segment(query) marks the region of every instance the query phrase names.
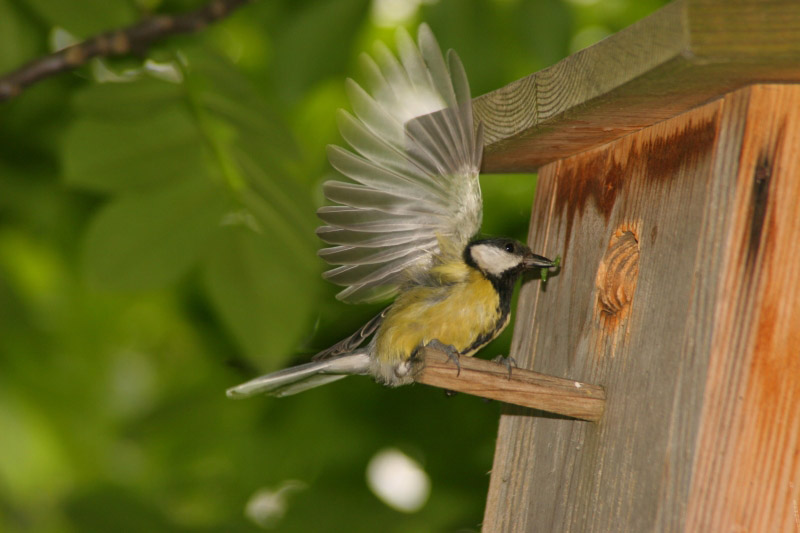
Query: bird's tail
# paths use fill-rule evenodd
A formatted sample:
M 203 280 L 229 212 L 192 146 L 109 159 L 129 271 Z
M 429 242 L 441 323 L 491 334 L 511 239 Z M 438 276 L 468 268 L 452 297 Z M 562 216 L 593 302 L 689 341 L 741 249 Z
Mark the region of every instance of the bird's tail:
M 341 379 L 349 375 L 369 373 L 371 360 L 366 349 L 328 359 L 303 364 L 264 375 L 226 390 L 227 397 L 241 399 L 260 394 L 267 394 L 280 397 L 294 394 Z

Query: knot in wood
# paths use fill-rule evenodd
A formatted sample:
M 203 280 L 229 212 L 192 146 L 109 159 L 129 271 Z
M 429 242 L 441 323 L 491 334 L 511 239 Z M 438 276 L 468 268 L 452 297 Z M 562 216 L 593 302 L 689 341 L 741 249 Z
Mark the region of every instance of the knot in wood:
M 616 230 L 610 241 L 607 250 L 599 266 L 596 283 L 598 297 L 597 304 L 602 314 L 620 318 L 627 313 L 634 295 L 639 271 L 639 249 L 638 240 L 634 233 L 628 229 Z

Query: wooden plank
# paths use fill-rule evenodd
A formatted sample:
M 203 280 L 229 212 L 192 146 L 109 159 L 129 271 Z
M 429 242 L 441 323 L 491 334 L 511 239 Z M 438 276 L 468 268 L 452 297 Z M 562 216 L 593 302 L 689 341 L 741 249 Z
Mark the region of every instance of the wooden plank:
M 601 418 L 605 403 L 605 394 L 602 388 L 598 386 L 541 374 L 520 368 L 508 368 L 501 364 L 473 357 L 460 357 L 459 368 L 441 351 L 425 348 L 420 354 L 421 362 L 420 368 L 414 376 L 415 382 L 496 400 L 511 404 L 540 410 L 558 415 L 591 421 L 597 421 Z
M 714 310 L 715 322 L 697 453 L 688 504 L 687 531 L 800 531 L 800 306 L 800 217 L 797 210 L 800 199 L 800 86 L 761 86 L 751 89 L 743 145 L 734 184 L 736 193 L 732 208 L 731 227 L 725 242 L 720 297 Z
M 645 19 L 589 48 L 568 57 L 552 66 L 474 100 L 475 117 L 484 124 L 485 141 L 484 172 L 532 171 L 545 164 L 593 148 L 701 105 L 736 89 L 758 82 L 800 82 L 800 3 L 795 0 L 738 0 L 678 0 Z
M 576 424 L 564 420 L 536 418 L 521 408 L 507 408 L 501 420 L 483 531 L 521 532 L 526 531 L 673 531 L 685 528 L 690 490 L 704 490 L 693 482 L 693 461 L 697 444 L 720 285 L 718 276 L 724 261 L 736 190 L 731 186 L 736 177 L 750 91 L 746 89 L 603 146 L 548 165 L 540 171 L 539 189 L 531 223 L 530 244 L 542 253 L 563 256 L 562 274 L 549 280 L 546 293 L 531 284 L 522 287 L 512 353 L 521 365 L 541 372 L 604 385 L 607 392 L 606 414 L 598 424 Z M 634 288 L 603 273 L 617 263 L 613 242 L 629 231 L 639 247 Z M 616 287 L 622 289 L 615 305 L 606 305 Z

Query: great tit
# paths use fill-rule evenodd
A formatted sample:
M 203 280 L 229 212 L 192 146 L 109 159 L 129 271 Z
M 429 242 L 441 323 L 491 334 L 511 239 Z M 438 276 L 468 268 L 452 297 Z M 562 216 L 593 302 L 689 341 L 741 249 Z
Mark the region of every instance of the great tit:
M 340 110 L 337 121 L 342 135 L 353 151 L 330 145 L 328 152 L 330 164 L 351 181 L 328 181 L 323 185 L 326 198 L 337 204 L 320 208 L 317 214 L 325 224 L 316 231 L 320 239 L 333 246 L 320 250 L 320 257 L 337 266 L 322 276 L 344 288 L 336 297 L 350 303 L 379 301 L 396 295 L 395 301 L 348 338 L 314 356 L 314 361 L 263 376 L 227 390 L 228 396 L 238 398 L 264 393 L 279 396 L 294 394 L 353 374 L 368 374 L 386 385 L 395 386 L 412 382 L 415 356 L 422 346 L 435 346 L 453 357 L 470 356 L 499 335 L 509 323 L 511 295 L 517 278 L 528 269 L 553 267 L 554 263 L 515 240 L 503 238 L 476 239 L 482 220 L 482 201 L 478 176 L 482 154 L 482 124 L 474 130 L 470 91 L 464 69 L 457 55 L 451 49 L 445 59 L 429 27 L 423 24 L 418 30 L 418 47 L 406 31 L 400 28 L 396 39 L 399 58 L 379 43 L 375 60 L 365 54 L 361 56 L 369 92 L 350 79 L 346 87 L 355 115 Z

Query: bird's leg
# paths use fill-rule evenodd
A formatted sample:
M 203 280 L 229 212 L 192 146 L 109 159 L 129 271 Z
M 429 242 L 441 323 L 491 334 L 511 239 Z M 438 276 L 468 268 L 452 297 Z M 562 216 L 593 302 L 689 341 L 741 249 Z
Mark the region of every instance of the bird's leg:
M 433 339 L 424 346 L 444 352 L 448 357 L 449 359 L 453 361 L 457 368 L 457 376 L 460 376 L 460 370 L 461 370 L 459 358 L 460 355 L 457 349 L 452 345 L 446 345 L 437 339 Z
M 511 356 L 507 357 L 501 356 L 503 355 L 499 355 L 492 360 L 492 361 L 498 364 L 505 366 L 508 370 L 508 380 L 510 380 L 512 375 L 512 367 L 518 367 L 516 360 Z

